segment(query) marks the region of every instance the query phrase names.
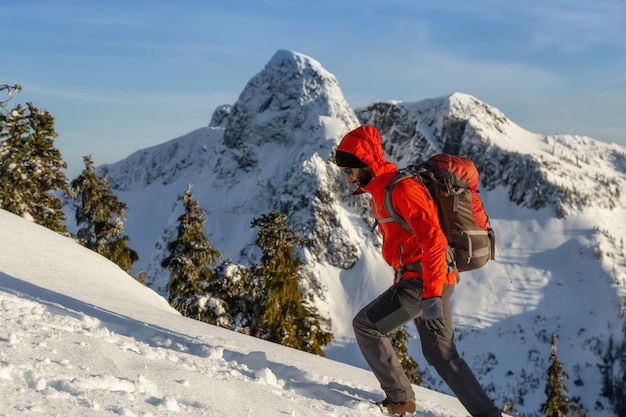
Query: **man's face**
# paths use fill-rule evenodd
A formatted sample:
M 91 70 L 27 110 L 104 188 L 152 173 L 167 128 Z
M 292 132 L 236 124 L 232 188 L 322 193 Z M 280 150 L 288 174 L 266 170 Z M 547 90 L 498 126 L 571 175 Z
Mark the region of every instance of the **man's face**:
M 362 187 L 367 185 L 373 177 L 373 173 L 369 167 L 361 168 L 355 168 L 339 167 L 342 173 L 346 177 L 346 182 L 354 184 L 358 187 Z

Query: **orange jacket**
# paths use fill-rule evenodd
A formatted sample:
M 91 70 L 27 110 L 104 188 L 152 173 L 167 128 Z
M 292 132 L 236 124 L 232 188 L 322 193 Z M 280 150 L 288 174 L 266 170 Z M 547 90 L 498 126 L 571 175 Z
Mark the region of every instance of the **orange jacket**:
M 456 281 L 454 272 L 447 273 L 445 254 L 447 241 L 441 229 L 436 207 L 428 191 L 421 183 L 411 180 L 404 180 L 397 183 L 392 194 L 392 202 L 397 213 L 405 219 L 415 233 L 410 233 L 394 222 L 379 223 L 378 228 L 383 238 L 382 254 L 387 263 L 397 271 L 406 265 L 418 262 L 422 262 L 422 273 L 405 271 L 401 278 L 422 278 L 424 283 L 423 299 L 441 296 L 444 284 L 454 284 Z M 384 159 L 379 132 L 371 126 L 361 126 L 347 134 L 336 149 L 352 153 L 372 169 L 374 177 L 362 190 L 371 194 L 373 215 L 377 220 L 389 217 L 384 208 L 384 189 L 397 171 L 396 165 Z

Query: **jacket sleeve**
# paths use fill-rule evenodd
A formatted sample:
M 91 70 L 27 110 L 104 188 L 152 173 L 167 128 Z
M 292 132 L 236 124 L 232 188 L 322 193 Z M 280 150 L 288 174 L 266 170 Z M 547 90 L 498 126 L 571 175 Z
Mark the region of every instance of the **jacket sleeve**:
M 392 200 L 394 208 L 407 222 L 413 231 L 418 243 L 422 250 L 422 273 L 424 284 L 424 289 L 422 295 L 423 299 L 441 296 L 444 284 L 447 280 L 446 254 L 447 240 L 441 228 L 436 206 L 427 189 L 420 183 L 410 180 L 404 180 L 397 183 L 392 194 Z

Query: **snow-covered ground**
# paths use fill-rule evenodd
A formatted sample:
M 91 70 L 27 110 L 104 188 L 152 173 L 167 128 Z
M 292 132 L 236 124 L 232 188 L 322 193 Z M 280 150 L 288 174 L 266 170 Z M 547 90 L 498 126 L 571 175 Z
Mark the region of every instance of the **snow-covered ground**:
M 381 416 L 380 409 L 369 402 L 381 399 L 383 394 L 372 374 L 366 370 L 274 344 L 182 317 L 161 297 L 126 274 L 115 265 L 71 240 L 0 209 L 0 313 L 0 416 L 187 416 L 255 417 L 300 416 Z M 466 417 L 467 413 L 455 398 L 416 386 L 418 417 Z

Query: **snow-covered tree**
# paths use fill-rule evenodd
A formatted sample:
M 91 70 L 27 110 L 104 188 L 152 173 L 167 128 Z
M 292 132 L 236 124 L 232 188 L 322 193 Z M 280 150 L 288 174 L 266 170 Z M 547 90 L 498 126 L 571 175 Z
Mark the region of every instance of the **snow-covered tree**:
M 253 276 L 250 267 L 243 265 L 234 265 L 231 260 L 227 260 L 216 267 L 204 293 L 205 303 L 206 308 L 202 320 L 245 334 L 250 334 L 257 325 L 262 305 L 263 296 L 259 291 L 258 281 Z M 210 316 L 212 321 L 207 320 Z
M 71 184 L 72 195 L 76 202 L 75 213 L 75 219 L 78 227 L 77 238 L 86 247 L 106 257 L 128 273 L 132 272 L 132 264 L 138 260 L 138 253 L 127 246 L 128 236 L 124 235 L 124 230 L 123 222 L 127 205 L 119 200 L 112 192 L 107 181 L 106 174 L 97 177 L 91 154 L 83 158 L 85 168 Z
M 214 267 L 221 256 L 220 252 L 212 248 L 204 232 L 204 227 L 206 220 L 206 213 L 199 207 L 198 202 L 194 200 L 190 184 L 182 197 L 185 212 L 178 219 L 178 230 L 176 239 L 168 243 L 167 249 L 169 254 L 163 260 L 161 265 L 170 272 L 170 279 L 167 285 L 170 304 L 187 316 L 198 318 L 199 313 L 198 296 L 202 295 L 212 277 L 211 267 Z
M 7 96 L 7 99 L 1 100 L 0 98 L 0 111 L 6 111 L 5 103 L 13 98 L 13 93 L 15 92 L 19 93 L 22 89 L 20 85 L 16 85 L 0 84 L 0 92 L 6 92 Z
M 40 111 L 32 103 L 28 103 L 26 108 L 19 105 L 6 113 L 0 111 L 0 207 L 23 217 L 28 218 L 41 225 L 58 232 L 66 232 L 66 226 L 62 223 L 65 219 L 60 198 L 56 194 L 57 190 L 67 190 L 67 179 L 63 171 L 68 166 L 63 160 L 60 152 L 54 145 L 54 139 L 57 135 L 54 129 L 54 118 L 46 111 Z
M 253 268 L 253 273 L 258 280 L 265 298 L 260 322 L 255 335 L 283 345 L 323 356 L 322 347 L 331 342 L 333 335 L 323 329 L 321 317 L 314 310 L 302 297 L 300 287 L 302 261 L 295 257 L 294 251 L 303 244 L 303 239 L 297 236 L 294 230 L 285 224 L 285 215 L 273 212 L 253 220 L 252 226 L 261 228 L 254 243 L 262 250 L 261 263 Z

